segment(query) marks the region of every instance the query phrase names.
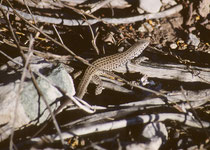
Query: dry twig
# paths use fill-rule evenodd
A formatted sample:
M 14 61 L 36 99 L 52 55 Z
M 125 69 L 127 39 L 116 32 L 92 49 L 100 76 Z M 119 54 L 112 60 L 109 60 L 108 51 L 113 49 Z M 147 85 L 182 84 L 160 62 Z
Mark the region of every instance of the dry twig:
M 87 20 L 90 25 L 94 24 L 100 21 L 103 21 L 104 23 L 115 24 L 125 24 L 132 23 L 144 20 L 153 19 L 155 19 L 167 17 L 180 11 L 184 8 L 183 7 L 182 5 L 178 5 L 174 7 L 169 9 L 162 12 L 157 13 L 153 14 L 148 14 L 131 17 L 123 18 L 105 18 L 98 20 L 100 19 L 89 19 Z M 86 26 L 88 25 L 86 21 L 78 19 L 65 19 L 49 17 L 41 16 L 37 15 L 33 15 L 36 21 L 40 22 L 56 24 L 64 25 L 69 26 Z M 32 20 L 32 18 L 30 14 L 25 13 L 18 10 L 12 9 L 11 8 L 6 6 L 0 5 L 0 9 L 1 8 L 4 10 L 11 12 L 11 13 L 15 11 L 17 15 L 17 13 L 23 18 L 27 20 Z

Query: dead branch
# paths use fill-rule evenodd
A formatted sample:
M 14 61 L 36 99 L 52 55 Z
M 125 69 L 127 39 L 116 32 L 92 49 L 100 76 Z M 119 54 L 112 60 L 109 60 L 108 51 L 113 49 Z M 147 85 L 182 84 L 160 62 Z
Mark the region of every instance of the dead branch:
M 139 21 L 145 20 L 162 18 L 167 17 L 180 11 L 184 8 L 183 7 L 182 5 L 178 5 L 169 9 L 158 13 L 152 14 L 148 14 L 131 17 L 123 18 L 106 18 L 100 19 L 106 23 L 113 24 L 124 24 L 133 23 Z M 85 21 L 80 19 L 76 20 L 77 19 L 65 19 L 49 17 L 36 15 L 33 15 L 34 19 L 38 22 L 42 22 L 47 23 L 57 24 L 69 26 L 86 26 L 89 24 L 87 23 L 91 24 L 91 25 L 96 23 L 100 21 L 97 19 L 87 19 L 88 23 Z M 32 20 L 33 19 L 31 15 L 27 13 L 19 11 L 20 10 L 15 10 L 16 12 L 24 18 L 28 20 Z M 11 13 L 13 13 L 13 10 L 9 7 L 2 5 L 0 5 L 0 8 Z
M 147 61 L 143 62 L 141 62 L 140 65 L 137 65 L 132 63 L 128 63 L 127 67 L 121 67 L 116 70 L 122 73 L 128 72 L 127 71 L 128 68 L 129 73 L 130 72 L 140 72 L 140 73 L 145 75 L 150 78 L 156 78 L 170 80 L 174 80 L 186 82 L 200 82 L 209 84 L 210 78 L 210 70 L 209 68 L 205 68 L 193 66 L 189 66 L 187 69 L 186 65 L 178 64 L 167 64 L 155 63 Z

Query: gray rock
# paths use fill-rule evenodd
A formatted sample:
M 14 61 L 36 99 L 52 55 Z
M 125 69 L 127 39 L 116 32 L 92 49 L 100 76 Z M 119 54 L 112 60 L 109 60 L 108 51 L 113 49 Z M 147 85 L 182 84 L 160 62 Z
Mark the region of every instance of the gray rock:
M 160 8 L 161 8 L 162 4 L 160 0 L 140 0 L 140 8 L 141 8 L 147 12 L 151 13 L 155 13 L 159 12 Z
M 187 44 L 190 44 L 196 47 L 197 48 L 200 43 L 200 41 L 197 37 L 197 36 L 191 33 L 190 32 L 189 37 Z
M 67 92 L 71 94 L 69 95 L 73 95 L 75 94 L 75 90 L 73 84 L 72 78 L 69 75 L 61 65 L 54 69 L 53 70 L 46 78 L 50 81 L 49 82 L 42 78 L 43 77 L 38 77 L 37 80 L 38 85 L 50 105 L 57 99 L 61 98 L 62 94 L 58 91 L 59 90 L 50 83 L 52 83 Z M 45 121 L 49 114 L 49 110 L 45 111 L 46 107 L 46 106 L 42 98 L 40 100 L 39 97 L 40 97 L 37 92 L 32 82 L 30 81 L 31 82 L 27 82 L 21 95 L 21 101 L 25 111 L 30 120 L 35 120 L 39 123 L 41 123 Z M 55 109 L 55 105 L 52 105 L 51 109 Z M 40 116 L 36 115 L 40 113 Z
M 37 123 L 41 123 L 45 121 L 49 115 L 49 113 L 43 100 L 38 94 L 31 80 L 29 72 L 26 73 L 25 81 L 23 84 L 23 89 L 21 93 L 19 92 L 20 80 L 23 68 L 18 66 L 11 61 L 6 64 L 0 67 L 0 128 L 0 141 L 5 139 L 9 136 L 11 131 L 11 127 L 17 129 L 20 127 L 29 123 L 33 124 Z M 70 95 L 74 95 L 75 93 L 74 85 L 72 79 L 69 75 L 65 70 L 63 66 L 61 65 L 55 68 L 52 64 L 45 61 L 44 59 L 37 56 L 32 56 L 30 62 L 31 70 L 36 73 L 36 78 L 38 85 L 46 99 L 48 104 L 51 106 L 52 112 L 59 106 L 54 102 L 63 96 L 53 85 L 57 86 L 69 93 Z M 19 57 L 14 60 L 22 64 L 22 59 Z M 38 73 L 45 78 L 37 76 Z M 13 123 L 15 117 L 15 121 L 13 125 Z M 15 104 L 18 102 L 18 105 Z

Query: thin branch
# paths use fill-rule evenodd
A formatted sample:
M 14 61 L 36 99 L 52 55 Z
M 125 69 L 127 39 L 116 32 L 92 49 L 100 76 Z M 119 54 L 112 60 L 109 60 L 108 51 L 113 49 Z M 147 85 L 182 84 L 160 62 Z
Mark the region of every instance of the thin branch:
M 0 6 L 0 9 L 3 15 L 7 22 L 10 32 L 11 33 L 16 45 L 17 45 L 17 49 L 18 48 L 22 58 L 23 58 L 23 61 L 25 64 L 26 58 L 19 44 L 18 37 L 17 39 L 16 35 L 13 30 L 11 23 L 10 23 L 8 14 L 7 12 L 7 16 L 5 13 L 3 9 L 2 10 Z
M 152 14 L 148 14 L 131 17 L 121 18 L 112 18 L 94 19 L 89 19 L 87 20 L 91 25 L 101 21 L 106 23 L 113 24 L 123 24 L 134 23 L 139 21 L 153 19 L 157 19 L 167 17 L 180 11 L 184 8 L 183 7 L 182 5 L 178 5 L 169 9 L 158 13 Z M 87 26 L 88 24 L 84 20 L 78 19 L 65 19 L 49 17 L 36 15 L 33 15 L 36 21 L 40 22 L 56 24 L 70 26 Z M 12 9 L 9 7 L 2 5 L 0 5 L 0 9 L 1 7 L 2 9 L 10 12 L 14 12 L 18 13 L 21 17 L 22 18 L 29 20 L 32 20 L 32 18 L 30 14 L 22 12 L 18 10 Z M 66 7 L 70 7 L 70 8 L 72 7 L 68 6 Z
M 12 9 L 15 14 L 22 19 L 29 25 L 34 28 L 34 29 L 38 31 L 42 34 L 47 38 L 63 48 L 70 53 L 73 57 L 87 65 L 90 66 L 95 67 L 89 63 L 88 62 L 87 60 L 83 59 L 83 58 L 78 56 L 65 45 L 64 45 L 57 41 L 53 38 L 44 33 L 44 32 L 32 24 L 23 17 L 18 13 L 20 11 L 16 11 L 12 6 L 11 3 L 7 0 L 7 1 L 11 8 L 9 9 Z M 1 6 L 0 4 L 0 8 L 1 10 Z
M 16 61 L 12 58 L 6 54 L 4 52 L 0 50 L 0 53 L 6 57 L 8 59 L 16 64 L 17 64 L 22 67 L 23 67 L 23 64 L 19 63 L 21 62 Z
M 18 48 L 23 60 L 24 66 L 24 68 L 23 73 L 21 77 L 21 81 L 19 86 L 18 88 L 16 102 L 15 100 L 14 116 L 12 124 L 10 140 L 9 149 L 11 150 L 15 147 L 13 142 L 15 126 L 17 115 L 17 110 L 20 98 L 20 95 L 22 91 L 23 87 L 23 83 L 25 79 L 25 74 L 28 64 L 28 62 L 30 58 L 30 55 L 27 59 L 23 52 L 21 48 L 20 47 L 18 40 L 15 33 L 9 20 L 9 18 L 8 14 L 6 15 L 4 11 L 1 8 L 1 11 L 3 15 L 6 20 L 9 27 L 10 33 L 11 33 L 14 40 Z
M 98 36 L 98 34 L 95 35 L 97 36 L 95 36 L 91 26 L 88 22 L 89 21 L 87 21 L 89 28 L 91 32 L 92 38 L 91 42 L 96 51 L 96 52 L 99 56 L 99 50 L 96 44 L 96 40 Z
M 58 37 L 62 45 L 63 44 L 64 46 L 64 43 L 60 35 L 59 36 L 59 32 L 57 30 L 55 25 L 54 24 L 52 25 L 56 33 L 56 34 Z
M 33 53 L 37 55 L 45 58 L 46 59 L 54 58 L 55 59 L 60 61 L 61 62 L 67 61 L 68 60 L 73 59 L 73 57 L 64 55 L 62 56 L 55 54 L 53 54 L 49 52 L 43 52 L 33 49 Z M 13 43 L 12 43 L 6 39 L 3 39 L 3 42 L 8 45 L 12 47 L 17 48 L 17 46 Z M 24 46 L 20 46 L 23 51 L 26 52 L 27 52 L 29 48 Z M 37 35 L 36 33 L 35 40 L 37 36 Z M 36 32 L 39 33 L 41 32 Z M 9 55 L 8 58 L 9 60 Z M 1 54 L 1 50 L 0 52 Z M 5 57 L 7 57 L 6 55 Z M 18 61 L 17 63 L 19 63 Z
M 34 21 L 35 25 L 36 23 L 36 21 L 29 7 L 28 8 L 27 0 L 23 0 L 24 4 L 25 4 L 26 8 L 31 16 L 33 21 Z

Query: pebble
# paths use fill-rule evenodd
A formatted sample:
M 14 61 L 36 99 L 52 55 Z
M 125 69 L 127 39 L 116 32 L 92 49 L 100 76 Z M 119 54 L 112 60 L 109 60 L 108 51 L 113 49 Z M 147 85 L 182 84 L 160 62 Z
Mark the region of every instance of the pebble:
M 188 39 L 189 37 L 187 44 L 190 44 L 196 47 L 198 47 L 198 46 L 200 42 L 200 41 L 197 37 L 197 36 L 191 33 L 190 32 Z
M 141 33 L 146 32 L 152 32 L 153 30 L 153 29 L 152 25 L 147 22 L 145 22 L 142 26 L 138 28 L 138 31 L 143 32 Z
M 139 27 L 138 30 L 139 31 L 142 33 L 147 32 L 147 30 L 143 25 Z
M 160 8 L 161 8 L 162 4 L 160 0 L 140 0 L 140 8 L 141 8 L 147 12 L 150 13 L 155 13 L 159 12 Z
M 176 43 L 172 43 L 171 45 L 170 43 L 170 48 L 172 49 L 176 49 L 178 47 Z

